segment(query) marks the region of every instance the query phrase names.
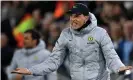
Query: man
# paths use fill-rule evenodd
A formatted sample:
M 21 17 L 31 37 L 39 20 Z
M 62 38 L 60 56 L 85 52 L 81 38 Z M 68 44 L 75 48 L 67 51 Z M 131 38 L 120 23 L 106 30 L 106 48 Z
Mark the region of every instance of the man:
M 5 72 L 5 71 L 7 67 L 7 65 L 8 67 L 10 63 L 13 56 L 14 50 L 15 49 L 11 47 L 8 43 L 9 43 L 9 39 L 7 35 L 5 33 L 1 33 L 1 79 L 3 80 L 7 80 L 7 76 Z
M 124 36 L 125 38 L 123 44 L 123 54 L 122 52 L 123 56 L 123 62 L 125 65 L 129 65 L 130 61 L 130 57 L 129 56 L 133 46 L 132 36 L 133 30 L 133 24 L 132 20 L 128 20 L 124 22 L 123 27 Z
M 24 67 L 28 68 L 35 65 L 40 63 L 44 61 L 49 57 L 50 53 L 49 51 L 45 49 L 45 45 L 43 41 L 41 40 L 40 39 L 40 35 L 34 30 L 29 30 L 25 32 L 24 35 L 24 48 L 16 51 L 14 55 L 13 59 L 9 68 L 8 67 L 8 71 L 10 71 L 10 72 L 18 67 Z M 9 80 L 23 80 L 21 79 L 26 80 L 56 80 L 56 76 L 55 72 L 47 75 L 41 76 L 34 77 L 36 76 L 29 75 L 23 76 L 19 74 L 15 75 L 14 75 L 10 73 L 8 73 Z
M 11 73 L 17 73 L 21 74 L 38 76 L 39 75 L 45 75 L 54 71 L 58 69 L 61 64 L 64 64 L 67 70 L 71 80 L 110 80 L 110 76 L 108 71 L 108 67 L 112 72 L 118 73 L 116 72 L 127 70 L 133 68 L 130 66 L 123 66 L 125 65 L 121 62 L 114 49 L 110 38 L 107 33 L 104 29 L 97 26 L 97 21 L 94 15 L 88 11 L 88 9 L 84 4 L 78 3 L 73 6 L 73 7 L 70 11 L 71 15 L 70 18 L 70 22 L 71 26 L 68 28 L 63 30 L 54 48 L 52 53 L 48 59 L 42 63 L 27 69 L 25 68 L 18 68 L 14 71 Z

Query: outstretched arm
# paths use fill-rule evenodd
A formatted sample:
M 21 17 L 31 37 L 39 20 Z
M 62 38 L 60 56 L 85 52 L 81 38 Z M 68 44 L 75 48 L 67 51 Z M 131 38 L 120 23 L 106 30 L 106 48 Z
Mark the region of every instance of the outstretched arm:
M 66 43 L 67 43 L 66 39 L 65 32 L 62 31 L 62 32 L 58 40 L 57 41 L 52 53 L 51 54 L 49 58 L 42 63 L 34 66 L 28 69 L 24 68 L 18 68 L 14 71 L 11 73 L 16 73 L 20 74 L 31 75 L 32 74 L 33 75 L 37 75 L 37 76 L 41 75 L 45 75 L 49 73 L 53 72 L 58 69 L 58 68 L 63 62 L 64 58 L 66 55 L 65 51 L 66 49 Z
M 107 64 L 108 68 L 113 72 L 117 73 L 118 72 L 128 70 L 133 68 L 130 66 L 125 66 L 121 61 L 116 52 L 114 48 L 111 40 L 108 34 L 104 29 L 102 33 L 103 33 L 103 36 L 101 38 L 101 44 L 100 42 L 102 50 Z

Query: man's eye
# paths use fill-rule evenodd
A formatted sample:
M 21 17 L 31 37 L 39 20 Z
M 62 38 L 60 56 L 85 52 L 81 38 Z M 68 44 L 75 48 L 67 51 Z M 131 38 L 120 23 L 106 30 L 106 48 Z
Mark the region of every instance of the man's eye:
M 75 15 L 75 17 L 78 17 L 80 15 Z
M 77 14 L 74 16 L 78 17 L 82 14 Z

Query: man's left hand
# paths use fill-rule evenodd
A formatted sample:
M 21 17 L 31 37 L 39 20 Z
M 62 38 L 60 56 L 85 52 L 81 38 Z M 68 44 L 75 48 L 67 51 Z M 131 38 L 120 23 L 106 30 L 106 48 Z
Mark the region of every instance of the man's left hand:
M 119 73 L 120 72 L 128 70 L 131 70 L 133 67 L 131 66 L 123 66 L 125 67 L 120 67 L 119 69 Z

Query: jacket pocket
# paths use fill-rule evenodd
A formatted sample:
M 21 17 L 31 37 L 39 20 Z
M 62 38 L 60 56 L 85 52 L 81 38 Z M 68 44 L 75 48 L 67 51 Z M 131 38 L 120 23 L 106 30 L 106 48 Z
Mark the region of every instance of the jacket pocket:
M 99 69 L 98 60 L 99 62 L 99 54 L 98 56 L 99 52 L 97 48 L 95 48 L 91 51 L 90 51 L 89 55 L 87 55 L 85 59 L 86 65 L 88 71 L 91 70 L 95 70 Z
M 108 71 L 107 70 L 103 73 L 100 74 L 103 74 L 100 79 L 101 80 L 110 80 L 110 75 Z

